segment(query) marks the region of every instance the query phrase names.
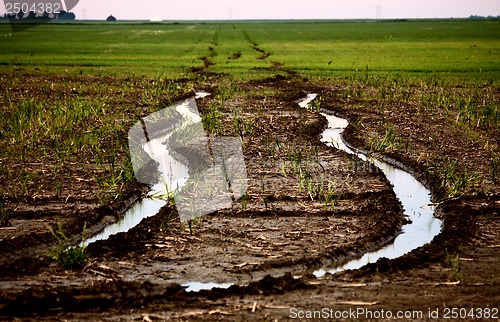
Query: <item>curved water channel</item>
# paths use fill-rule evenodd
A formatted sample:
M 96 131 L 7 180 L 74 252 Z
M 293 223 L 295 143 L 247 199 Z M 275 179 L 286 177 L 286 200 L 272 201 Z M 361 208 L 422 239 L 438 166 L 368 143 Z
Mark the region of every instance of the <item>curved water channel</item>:
M 409 173 L 384 161 L 370 157 L 347 146 L 342 137 L 342 133 L 348 124 L 347 120 L 325 113 L 321 113 L 328 121 L 328 126 L 322 134 L 321 141 L 330 146 L 354 155 L 362 160 L 373 163 L 385 174 L 388 180 L 392 183 L 394 192 L 402 204 L 409 223 L 402 227 L 402 232 L 395 238 L 393 242 L 377 250 L 366 253 L 359 258 L 351 260 L 340 266 L 332 267 L 323 267 L 312 273 L 319 278 L 327 273 L 333 274 L 340 271 L 350 269 L 357 269 L 371 262 L 372 263 L 383 257 L 390 259 L 394 259 L 428 243 L 441 231 L 442 221 L 434 217 L 434 207 L 431 201 L 431 195 L 429 190 Z M 147 197 L 138 201 L 126 212 L 121 220 L 107 227 L 99 234 L 86 240 L 83 244 L 87 245 L 98 240 L 105 240 L 111 235 L 121 232 L 125 232 L 137 225 L 145 218 L 156 215 L 166 203 L 162 198 L 153 197 L 167 193 L 164 183 L 157 183 L 152 188 Z M 163 143 L 170 134 L 163 135 L 152 139 L 143 146 L 144 150 L 159 164 L 159 170 L 165 174 L 169 173 L 170 185 L 180 187 L 189 179 L 188 167 L 167 153 Z M 215 288 L 228 288 L 232 283 L 204 283 L 193 281 L 182 284 L 189 291 L 197 291 Z M 185 118 L 194 117 L 184 105 L 180 104 L 176 109 Z M 317 94 L 310 94 L 298 104 L 305 109 Z M 206 96 L 206 93 L 197 93 L 197 98 Z
M 368 156 L 364 153 L 348 147 L 342 137 L 342 133 L 348 125 L 348 120 L 324 113 L 320 113 L 328 120 L 328 127 L 322 134 L 322 141 L 327 145 L 357 156 L 360 160 L 371 162 L 381 170 L 393 186 L 393 190 L 403 206 L 405 214 L 410 222 L 402 227 L 402 231 L 391 244 L 374 251 L 365 253 L 362 257 L 333 268 L 323 268 L 315 271 L 314 275 L 320 277 L 328 273 L 332 274 L 347 269 L 357 269 L 367 264 L 372 263 L 383 257 L 393 259 L 401 256 L 432 241 L 435 236 L 439 234 L 442 228 L 442 221 L 434 216 L 434 208 L 429 190 L 409 173 L 402 169 L 392 165 L 387 162 Z M 305 108 L 317 95 L 309 94 L 307 98 L 299 104 Z

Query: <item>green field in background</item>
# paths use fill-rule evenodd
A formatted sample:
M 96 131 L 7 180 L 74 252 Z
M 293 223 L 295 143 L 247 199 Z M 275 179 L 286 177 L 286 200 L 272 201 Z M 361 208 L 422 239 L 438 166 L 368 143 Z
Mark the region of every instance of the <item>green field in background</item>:
M 0 71 L 6 72 L 20 68 L 26 72 L 36 71 L 115 75 L 135 74 L 156 77 L 160 76 L 177 78 L 190 76 L 192 67 L 204 66 L 201 57 L 206 57 L 211 63 L 207 71 L 228 74 L 236 78 L 248 79 L 290 71 L 309 76 L 340 77 L 366 73 L 414 75 L 433 74 L 443 77 L 485 79 L 496 82 L 500 79 L 500 20 L 417 20 L 413 21 L 317 21 L 191 22 L 154 24 L 146 23 L 94 23 L 44 24 L 21 32 L 13 33 L 8 23 L 0 23 Z

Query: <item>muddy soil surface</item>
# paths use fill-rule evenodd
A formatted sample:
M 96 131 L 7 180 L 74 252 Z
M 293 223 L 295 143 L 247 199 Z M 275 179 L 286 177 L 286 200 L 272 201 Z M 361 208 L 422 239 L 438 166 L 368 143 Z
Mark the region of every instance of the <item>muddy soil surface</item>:
M 236 88 L 219 109 L 222 126 L 217 135 L 241 136 L 249 180 L 246 198 L 235 202 L 232 207 L 203 217 L 190 228 L 179 220 L 175 208 L 167 206 L 129 231 L 89 245 L 89 262 L 84 269 L 66 270 L 49 261 L 45 252 L 56 243 L 47 228 L 61 222 L 75 241 L 84 224 L 91 233 L 118 219 L 132 202 L 144 195 L 147 187 L 138 184 L 130 187 L 120 200 L 103 207 L 92 195 L 93 183 L 83 165 L 79 176 L 87 194 L 77 185 L 64 188 L 73 197 L 65 199 L 48 190 L 46 198 L 24 199 L 16 206 L 7 202 L 7 210 L 11 212 L 10 225 L 0 229 L 0 242 L 2 275 L 0 279 L 0 315 L 7 319 L 92 320 L 231 320 L 286 320 L 323 310 L 344 311 L 361 309 L 375 311 L 422 311 L 424 319 L 430 310 L 439 309 L 441 319 L 447 307 L 498 309 L 500 304 L 499 219 L 500 197 L 498 183 L 483 181 L 459 198 L 449 198 L 425 170 L 424 157 L 428 154 L 455 157 L 465 167 L 479 168 L 490 158 L 482 140 L 495 141 L 499 131 L 484 131 L 476 142 L 470 142 L 444 115 L 427 115 L 413 106 L 394 106 L 384 111 L 361 107 L 355 102 L 340 98 L 346 89 L 336 84 L 316 84 L 294 76 L 279 76 L 269 79 L 236 84 Z M 404 220 L 400 204 L 382 173 L 344 153 L 320 143 L 319 137 L 327 122 L 314 111 L 300 109 L 296 102 L 309 93 L 318 93 L 321 98 L 321 107 L 363 125 L 346 130 L 346 141 L 359 148 L 369 149 L 368 136 L 377 133 L 383 136 L 386 122 L 394 123 L 397 133 L 406 133 L 412 145 L 410 150 L 381 152 L 411 169 L 433 190 L 435 202 L 440 204 L 438 213 L 444 220 L 444 231 L 431 243 L 395 260 L 382 259 L 357 270 L 317 278 L 310 273 L 320 267 L 342 262 L 389 242 L 399 233 Z M 198 83 L 196 90 L 211 92 L 212 96 L 197 100 L 202 114 L 221 99 L 217 94 L 225 84 L 213 80 Z M 203 282 L 234 283 L 230 288 L 190 293 L 181 285 L 192 281 Z M 301 178 L 304 173 L 324 191 L 307 191 Z M 430 150 L 426 137 L 432 137 L 442 149 Z M 325 202 L 324 193 L 329 188 L 334 202 Z M 33 82 L 25 82 L 25 91 L 42 76 L 32 76 Z M 78 82 L 98 81 L 82 77 Z M 51 165 L 37 164 L 40 169 Z

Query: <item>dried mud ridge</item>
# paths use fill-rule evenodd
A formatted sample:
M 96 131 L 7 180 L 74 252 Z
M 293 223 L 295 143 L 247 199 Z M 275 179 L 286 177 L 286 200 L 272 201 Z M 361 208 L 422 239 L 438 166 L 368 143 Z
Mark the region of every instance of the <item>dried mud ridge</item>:
M 338 294 L 338 283 L 369 281 L 374 278 L 384 279 L 393 274 L 407 274 L 423 268 L 423 279 L 431 280 L 435 274 L 429 268 L 443 261 L 446 253 L 454 254 L 464 245 L 475 245 L 484 228 L 486 218 L 498 219 L 499 194 L 476 194 L 457 200 L 445 200 L 439 209 L 439 215 L 444 221 L 443 231 L 433 242 L 394 260 L 381 259 L 358 270 L 345 272 L 319 279 L 307 274 L 295 280 L 287 270 L 315 268 L 331 261 L 341 261 L 390 241 L 397 234 L 404 220 L 399 203 L 381 173 L 352 171 L 352 159 L 343 153 L 326 147 L 317 139 L 326 122 L 315 113 L 298 110 L 294 102 L 308 92 L 320 93 L 324 105 L 341 108 L 337 111 L 344 115 L 351 115 L 351 109 L 342 105 L 334 96 L 341 88 L 311 85 L 301 79 L 280 76 L 272 78 L 240 84 L 241 91 L 254 93 L 244 100 L 238 96 L 227 102 L 227 107 L 244 106 L 243 115 L 254 125 L 253 132 L 244 137 L 245 155 L 250 181 L 247 208 L 240 204 L 206 217 L 192 236 L 176 220 L 175 210 L 167 207 L 154 217 L 148 218 L 125 234 L 118 234 L 88 246 L 92 261 L 83 271 L 65 271 L 50 264 L 43 253 L 53 242 L 47 232 L 40 229 L 30 235 L 7 238 L 2 234 L 0 249 L 4 255 L 0 262 L 2 268 L 0 316 L 64 316 L 70 312 L 120 314 L 135 309 L 186 311 L 203 308 L 208 312 L 230 305 L 238 308 L 237 298 L 270 298 L 285 297 L 289 303 L 303 304 L 312 292 Z M 293 146 L 311 145 L 317 147 L 321 165 L 309 169 L 313 174 L 328 173 L 327 178 L 342 181 L 348 174 L 352 179 L 347 186 L 339 186 L 339 201 L 334 209 L 326 210 L 307 196 L 297 194 L 297 178 L 280 176 L 280 157 L 270 152 L 270 137 Z M 81 211 L 60 211 L 68 218 L 65 223 L 76 237 L 85 221 L 95 230 L 106 222 L 119 215 L 127 205 L 141 194 L 143 187 L 137 186 L 130 190 L 131 198 L 110 206 Z M 229 282 L 247 278 L 251 274 L 259 279 L 244 286 L 233 285 L 227 290 L 215 289 L 193 293 L 187 292 L 181 283 L 205 275 L 208 282 L 221 276 L 221 270 Z M 345 132 L 346 140 L 363 149 L 365 143 L 351 127 Z M 392 155 L 393 159 L 422 173 L 415 161 Z M 12 219 L 29 221 L 33 217 L 28 209 L 15 214 Z M 198 102 L 201 113 L 210 106 L 210 99 Z M 36 218 L 54 215 L 54 210 L 40 210 Z M 219 85 L 215 81 L 202 90 L 213 92 Z M 265 89 L 272 89 L 276 94 L 264 96 L 257 93 Z M 232 315 L 248 314 L 248 309 L 238 309 Z M 159 273 L 167 267 L 173 268 L 173 273 Z M 442 200 L 438 191 L 434 191 L 435 200 Z M 369 116 L 357 110 L 355 117 Z

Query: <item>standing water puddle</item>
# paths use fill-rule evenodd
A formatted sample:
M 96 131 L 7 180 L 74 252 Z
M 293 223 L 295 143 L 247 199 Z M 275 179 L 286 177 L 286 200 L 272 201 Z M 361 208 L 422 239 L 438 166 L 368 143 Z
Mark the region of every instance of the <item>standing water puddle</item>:
M 345 144 L 342 137 L 342 133 L 348 125 L 348 120 L 324 113 L 320 113 L 328 120 L 328 128 L 323 132 L 321 141 L 328 145 L 351 154 L 355 155 L 362 160 L 370 162 L 377 166 L 385 175 L 393 186 L 393 190 L 403 206 L 405 215 L 409 217 L 410 223 L 403 226 L 401 234 L 396 237 L 393 243 L 372 252 L 365 253 L 361 258 L 350 261 L 343 265 L 329 269 L 320 269 L 315 271 L 314 275 L 320 277 L 327 273 L 334 273 L 348 269 L 357 269 L 371 262 L 375 262 L 382 257 L 393 259 L 401 256 L 432 241 L 433 238 L 440 233 L 442 226 L 442 221 L 434 217 L 434 209 L 430 197 L 430 191 L 409 173 L 386 162 L 370 157 L 365 154 L 353 150 Z M 314 94 L 309 94 L 307 98 L 298 105 L 305 107 L 317 96 Z
M 315 276 L 320 277 L 328 273 L 332 274 L 348 269 L 357 269 L 371 262 L 375 262 L 382 257 L 394 259 L 428 243 L 441 231 L 442 221 L 434 217 L 434 208 L 430 199 L 430 191 L 409 173 L 386 162 L 372 158 L 347 146 L 342 139 L 342 133 L 348 124 L 347 120 L 331 115 L 321 113 L 328 121 L 328 128 L 323 132 L 321 141 L 330 146 L 354 155 L 361 159 L 372 163 L 381 169 L 393 186 L 393 190 L 403 206 L 405 213 L 409 218 L 411 222 L 402 227 L 402 233 L 397 236 L 392 243 L 383 247 L 378 250 L 366 253 L 360 258 L 349 261 L 343 265 L 331 268 L 324 268 L 313 271 Z M 85 246 L 97 240 L 103 240 L 114 234 L 127 231 L 138 224 L 142 219 L 155 215 L 166 203 L 162 198 L 154 198 L 155 195 L 164 195 L 167 191 L 164 183 L 155 184 L 147 197 L 137 202 L 128 210 L 120 221 L 105 228 L 103 232 L 85 241 Z M 188 180 L 188 167 L 167 154 L 163 143 L 172 133 L 168 133 L 152 139 L 143 147 L 150 157 L 159 163 L 159 169 L 164 173 L 169 173 L 170 185 L 180 187 Z M 182 284 L 189 291 L 195 292 L 215 288 L 227 288 L 234 284 L 226 283 L 205 283 L 194 281 Z M 194 117 L 186 107 L 179 105 L 176 110 L 185 118 Z M 317 94 L 310 94 L 298 104 L 305 109 Z M 197 97 L 202 97 L 208 95 L 205 93 L 197 93 Z
M 403 226 L 401 234 L 396 237 L 393 243 L 375 251 L 366 253 L 360 258 L 349 262 L 342 266 L 331 269 L 321 269 L 314 272 L 315 275 L 319 277 L 327 273 L 333 273 L 347 269 L 357 269 L 371 262 L 375 262 L 382 257 L 393 259 L 401 256 L 432 241 L 433 238 L 440 233 L 442 226 L 442 221 L 434 217 L 434 207 L 430 198 L 430 191 L 409 173 L 386 162 L 369 157 L 362 153 L 354 151 L 345 145 L 341 135 L 348 123 L 345 119 L 340 118 L 322 113 L 327 119 L 329 123 L 328 129 L 323 132 L 322 142 L 356 156 L 365 161 L 371 162 L 375 165 L 382 171 L 393 186 L 393 190 L 403 206 L 405 215 L 409 217 L 410 223 Z
M 126 232 L 140 223 L 145 218 L 156 215 L 162 207 L 166 205 L 165 196 L 168 194 L 167 187 L 176 189 L 183 186 L 187 181 L 189 177 L 189 171 L 188 166 L 178 161 L 171 155 L 166 147 L 164 142 L 172 135 L 173 131 L 171 130 L 166 133 L 153 137 L 141 147 L 154 161 L 158 163 L 158 169 L 169 182 L 159 182 L 153 185 L 146 198 L 144 198 L 133 204 L 131 208 L 126 211 L 123 217 L 115 223 L 108 226 L 100 233 L 84 241 L 83 245 L 87 245 L 99 240 L 106 240 L 112 235 L 122 232 Z M 202 121 L 200 116 L 189 109 L 189 101 L 184 102 L 175 107 L 176 111 L 181 115 L 183 119 L 193 123 Z M 201 98 L 210 94 L 201 92 L 196 94 L 196 98 Z

